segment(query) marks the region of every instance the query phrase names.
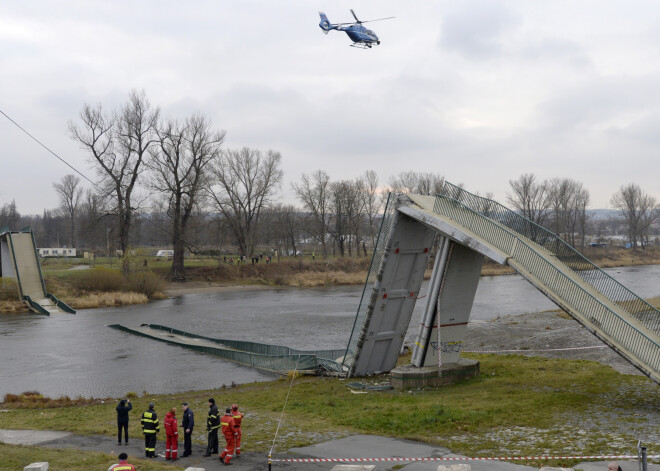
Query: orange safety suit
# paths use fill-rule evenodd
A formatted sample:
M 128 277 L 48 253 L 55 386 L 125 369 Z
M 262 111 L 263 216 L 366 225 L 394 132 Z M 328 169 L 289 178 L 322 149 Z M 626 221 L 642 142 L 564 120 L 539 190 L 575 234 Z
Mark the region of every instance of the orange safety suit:
M 164 425 L 166 433 L 166 448 L 165 455 L 166 459 L 171 459 L 176 460 L 178 457 L 178 437 L 177 420 L 174 414 L 170 410 L 166 415 L 164 422 Z
M 235 422 L 233 417 L 230 412 L 226 412 L 221 418 L 222 431 L 224 435 L 226 442 L 226 447 L 220 456 L 221 461 L 223 458 L 225 464 L 229 464 L 234 452 L 235 448 Z
M 234 419 L 236 435 L 235 436 L 235 446 L 236 456 L 240 455 L 241 449 L 241 435 L 242 437 L 241 426 L 242 420 L 244 416 L 241 412 L 238 411 L 238 407 L 234 408 L 236 409 L 232 409 L 232 414 Z
M 133 465 L 128 463 L 127 460 L 120 460 L 119 463 L 112 466 L 109 471 L 111 470 L 114 471 L 136 471 L 134 466 Z

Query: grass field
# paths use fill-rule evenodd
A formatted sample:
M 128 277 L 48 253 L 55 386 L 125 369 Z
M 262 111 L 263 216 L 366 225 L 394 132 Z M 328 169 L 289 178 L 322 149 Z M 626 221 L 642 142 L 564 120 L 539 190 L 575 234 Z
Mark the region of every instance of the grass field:
M 353 394 L 343 379 L 318 377 L 299 377 L 294 379 L 283 422 L 276 444 L 277 451 L 359 433 L 364 433 L 416 440 L 449 448 L 453 451 L 470 456 L 558 454 L 573 453 L 588 454 L 631 453 L 638 437 L 644 433 L 657 437 L 659 430 L 660 388 L 645 377 L 619 374 L 609 367 L 594 362 L 508 355 L 471 355 L 465 356 L 481 361 L 481 375 L 477 378 L 451 387 Z M 139 436 L 139 415 L 152 400 L 160 413 L 185 401 L 189 402 L 201 424 L 206 413 L 206 401 L 211 395 L 221 407 L 237 402 L 246 416 L 244 423 L 244 451 L 266 452 L 272 443 L 291 380 L 284 378 L 271 382 L 254 383 L 216 390 L 160 395 L 131 395 L 134 406 L 130 427 L 131 435 Z M 71 401 L 72 405 L 33 396 L 24 399 L 12 397 L 0 407 L 9 411 L 0 415 L 0 428 L 17 429 L 61 430 L 83 435 L 105 435 L 112 437 L 116 432 L 115 399 Z M 194 437 L 197 442 L 204 443 L 204 430 L 201 426 Z M 365 381 L 386 381 L 387 377 L 375 377 Z M 657 447 L 657 440 L 650 447 Z

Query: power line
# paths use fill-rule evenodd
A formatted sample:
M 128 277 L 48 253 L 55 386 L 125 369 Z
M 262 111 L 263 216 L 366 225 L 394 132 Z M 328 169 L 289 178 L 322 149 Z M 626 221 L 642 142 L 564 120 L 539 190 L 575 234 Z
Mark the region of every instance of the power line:
M 0 109 L 0 113 L 3 115 L 12 123 L 32 139 L 54 156 L 86 180 L 91 183 L 93 187 L 99 190 L 100 186 L 95 182 L 91 180 L 85 175 L 54 152 L 25 129 L 4 112 Z M 158 229 L 161 230 L 171 236 L 174 234 L 166 229 L 154 222 L 149 218 L 142 218 Z M 198 249 L 195 245 L 188 242 L 180 236 L 179 237 L 189 249 L 193 248 Z M 137 211 L 136 214 L 141 215 Z
M 5 116 L 8 120 L 21 130 L 32 139 L 40 145 L 58 159 L 92 184 L 92 185 L 97 186 L 97 184 L 91 180 L 81 172 L 74 167 L 66 161 L 45 145 L 21 126 L 4 112 L 0 109 L 0 113 Z

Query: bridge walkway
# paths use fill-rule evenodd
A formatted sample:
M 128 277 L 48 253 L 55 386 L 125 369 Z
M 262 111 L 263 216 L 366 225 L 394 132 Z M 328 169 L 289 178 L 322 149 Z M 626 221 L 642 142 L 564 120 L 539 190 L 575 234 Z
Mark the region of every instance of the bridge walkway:
M 502 256 L 508 264 L 551 300 L 611 348 L 654 381 L 660 384 L 660 312 L 598 268 L 567 244 L 559 237 L 494 201 L 471 194 L 456 186 L 446 183 L 444 194 L 435 196 L 408 195 L 416 206 L 399 207 L 399 211 L 411 215 L 419 220 L 440 218 L 449 226 L 455 227 Z

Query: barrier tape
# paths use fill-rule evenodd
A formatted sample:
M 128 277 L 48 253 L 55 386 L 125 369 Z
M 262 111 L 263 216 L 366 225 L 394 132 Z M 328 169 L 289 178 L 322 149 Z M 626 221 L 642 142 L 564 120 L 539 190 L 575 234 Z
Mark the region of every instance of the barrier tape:
M 525 461 L 548 460 L 560 460 L 577 459 L 581 460 L 602 459 L 639 459 L 639 455 L 592 455 L 590 456 L 571 456 L 563 457 L 547 456 L 525 457 L 437 457 L 411 458 L 325 458 L 269 459 L 273 462 L 295 462 L 302 463 L 325 462 L 372 462 L 395 461 Z M 660 454 L 646 456 L 650 459 L 660 458 Z
M 599 345 L 595 346 L 571 347 L 552 349 L 522 349 L 500 350 L 491 350 L 487 351 L 479 350 L 463 350 L 462 353 L 489 353 L 518 352 L 544 352 L 559 351 L 582 350 L 591 349 L 610 348 L 605 345 Z

